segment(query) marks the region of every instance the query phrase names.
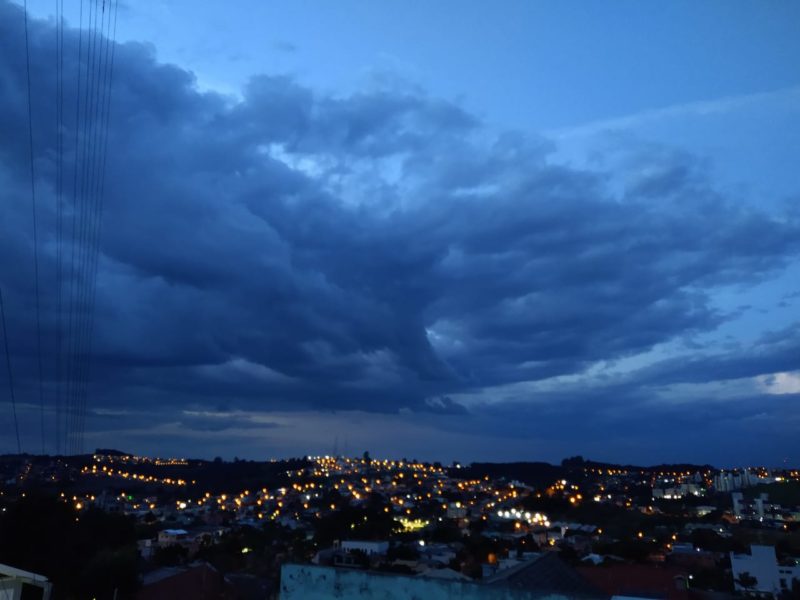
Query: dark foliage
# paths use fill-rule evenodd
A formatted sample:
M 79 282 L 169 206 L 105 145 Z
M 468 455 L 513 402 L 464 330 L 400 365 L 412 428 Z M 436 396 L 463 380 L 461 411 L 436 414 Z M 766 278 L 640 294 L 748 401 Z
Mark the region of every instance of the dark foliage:
M 134 523 L 127 517 L 109 514 L 93 509 L 79 513 L 69 504 L 51 497 L 29 495 L 8 506 L 0 518 L 0 562 L 47 576 L 54 584 L 54 599 L 81 597 L 95 597 L 99 600 L 111 599 L 117 587 L 119 598 L 131 597 L 137 586 L 137 562 L 138 556 Z

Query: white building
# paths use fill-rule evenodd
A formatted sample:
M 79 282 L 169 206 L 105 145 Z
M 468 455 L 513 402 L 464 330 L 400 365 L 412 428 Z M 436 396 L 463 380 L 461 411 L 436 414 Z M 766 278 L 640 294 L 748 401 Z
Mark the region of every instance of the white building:
M 374 541 L 352 540 L 345 540 L 340 542 L 339 549 L 346 552 L 350 552 L 357 550 L 364 552 L 367 556 L 376 555 L 385 555 L 389 548 L 389 541 Z
M 757 476 L 752 473 L 749 469 L 745 469 L 740 472 L 721 472 L 713 477 L 713 482 L 714 487 L 717 492 L 729 492 L 755 485 L 759 482 Z
M 158 532 L 158 544 L 163 547 L 164 546 L 179 544 L 186 544 L 189 540 L 189 532 L 183 529 L 166 529 Z
M 768 503 L 769 498 L 767 493 L 762 493 L 750 503 L 745 500 L 741 492 L 733 492 L 731 495 L 734 515 L 739 518 L 747 517 L 748 518 L 756 518 L 763 521 L 766 515 L 767 508 L 772 508 Z
M 653 499 L 659 498 L 668 499 L 679 499 L 689 495 L 699 496 L 703 493 L 701 487 L 695 483 L 681 483 L 679 484 L 666 486 L 664 485 L 658 486 L 653 488 L 652 495 Z
M 736 592 L 754 592 L 770 594 L 777 596 L 783 591 L 792 589 L 792 578 L 800 578 L 800 566 L 782 566 L 778 564 L 774 547 L 768 546 L 752 545 L 749 554 L 740 554 L 730 553 L 731 565 L 735 588 Z M 746 588 L 738 583 L 743 573 L 747 573 L 755 578 L 756 582 L 753 586 Z
M 447 506 L 446 515 L 448 519 L 462 519 L 466 518 L 467 514 L 467 509 L 464 505 L 463 507 L 460 502 L 455 502 L 457 503 L 452 503 Z
M 47 600 L 51 597 L 52 585 L 46 577 L 9 566 L 10 565 L 0 564 L 0 592 L 2 592 L 2 597 L 7 600 L 21 600 L 23 597 L 23 590 L 25 586 L 34 586 L 39 588 L 43 591 L 40 596 L 43 600 Z M 29 597 L 26 592 L 25 597 Z

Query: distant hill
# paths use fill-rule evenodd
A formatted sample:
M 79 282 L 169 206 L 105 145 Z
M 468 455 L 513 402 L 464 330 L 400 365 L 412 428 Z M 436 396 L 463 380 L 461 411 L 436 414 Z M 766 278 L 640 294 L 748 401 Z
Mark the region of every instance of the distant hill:
M 610 463 L 590 461 L 586 461 L 579 466 L 587 468 L 597 468 L 618 470 L 617 469 L 632 471 L 658 472 L 662 471 L 666 472 L 685 471 L 693 472 L 698 471 L 715 470 L 714 466 L 707 464 L 676 463 L 672 464 L 662 464 L 647 466 L 626 464 L 624 465 Z
M 683 463 L 648 466 L 624 465 L 586 460 L 581 457 L 572 457 L 563 460 L 561 465 L 555 465 L 545 462 L 525 462 L 491 463 L 476 462 L 466 467 L 448 469 L 449 475 L 456 478 L 471 479 L 482 478 L 486 476 L 493 478 L 504 478 L 508 480 L 516 480 L 535 487 L 547 486 L 559 479 L 573 479 L 577 476 L 582 477 L 585 469 L 622 470 L 627 471 L 642 471 L 650 473 L 667 472 L 692 472 L 714 469 L 709 465 L 696 465 Z
M 130 456 L 130 453 L 129 453 L 114 449 L 109 449 L 97 448 L 94 453 L 99 455 L 118 456 Z
M 519 481 L 535 487 L 547 486 L 557 479 L 564 477 L 568 470 L 563 467 L 543 462 L 514 462 L 512 463 L 473 463 L 467 467 L 459 469 L 449 469 L 449 474 L 454 477 L 468 479 L 478 479 L 487 476 L 493 479 L 502 478 Z

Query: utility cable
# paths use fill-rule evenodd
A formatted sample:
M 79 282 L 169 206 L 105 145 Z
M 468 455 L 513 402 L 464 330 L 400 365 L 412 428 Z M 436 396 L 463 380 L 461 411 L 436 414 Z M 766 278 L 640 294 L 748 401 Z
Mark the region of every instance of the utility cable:
M 35 306 L 37 329 L 38 384 L 40 405 L 41 447 L 42 454 L 45 454 L 44 398 L 41 344 L 41 320 L 39 282 L 38 240 L 34 158 L 31 87 L 30 59 L 27 0 L 24 0 L 24 20 L 26 55 L 27 93 L 30 172 L 30 180 L 32 207 L 33 225 L 34 265 L 35 291 Z
M 64 112 L 63 101 L 64 97 L 63 82 L 63 0 L 56 0 L 56 13 L 57 25 L 56 29 L 57 105 L 57 200 L 57 270 L 56 274 L 57 304 L 56 355 L 56 401 L 55 440 L 56 454 L 61 454 L 63 371 L 63 215 L 64 159 L 63 142 Z
M 84 391 L 82 400 L 79 436 L 81 449 L 83 445 L 87 410 L 88 390 L 90 379 L 90 358 L 92 354 L 93 334 L 95 320 L 94 316 L 96 304 L 97 278 L 100 250 L 100 240 L 104 208 L 106 172 L 108 149 L 111 97 L 116 42 L 116 32 L 118 9 L 118 0 L 114 0 L 113 5 L 109 0 L 105 39 L 105 61 L 102 74 L 102 90 L 100 116 L 100 144 L 99 171 L 97 179 L 94 233 L 92 244 L 93 253 L 90 268 L 90 276 L 89 280 L 90 290 L 88 313 L 88 333 L 86 343 L 87 362 L 84 377 Z M 102 10 L 105 14 L 106 3 L 104 0 Z M 112 11 L 114 23 L 112 32 L 111 27 Z
M 69 454 L 71 450 L 73 423 L 75 416 L 72 394 L 73 382 L 72 372 L 73 373 L 75 358 L 74 337 L 76 324 L 74 323 L 76 310 L 75 302 L 76 298 L 75 290 L 76 278 L 76 245 L 77 219 L 79 202 L 78 195 L 78 179 L 79 147 L 81 123 L 80 115 L 81 111 L 82 52 L 83 38 L 83 0 L 81 0 L 80 5 L 78 35 L 78 74 L 76 92 L 75 130 L 75 139 L 73 155 L 72 218 L 71 246 L 69 303 L 67 367 L 67 395 L 66 400 L 64 429 L 65 433 L 65 453 Z
M 0 319 L 2 322 L 4 337 L 4 343 L 6 358 L 10 395 L 18 454 L 22 453 L 17 413 L 12 370 L 9 350 L 8 335 L 6 323 L 2 290 L 0 287 Z

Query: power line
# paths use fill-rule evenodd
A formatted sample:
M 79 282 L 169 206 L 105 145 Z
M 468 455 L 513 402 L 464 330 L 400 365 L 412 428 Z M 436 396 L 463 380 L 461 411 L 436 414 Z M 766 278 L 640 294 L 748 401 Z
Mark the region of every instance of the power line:
M 81 0 L 80 5 L 78 35 L 78 74 L 76 92 L 75 130 L 75 139 L 73 155 L 73 171 L 71 243 L 69 305 L 67 367 L 68 379 L 64 429 L 65 433 L 65 453 L 69 453 L 71 449 L 71 435 L 74 418 L 73 386 L 74 378 L 72 377 L 75 359 L 74 330 L 76 309 L 75 304 L 76 296 L 75 292 L 76 274 L 76 244 L 77 218 L 79 202 L 78 197 L 78 180 L 79 146 L 81 123 L 80 117 L 81 97 L 83 21 L 83 0 Z
M 86 64 L 86 76 L 83 109 L 83 126 L 81 134 L 81 155 L 75 160 L 80 160 L 80 169 L 81 173 L 78 198 L 75 209 L 79 214 L 78 230 L 73 232 L 73 247 L 78 246 L 78 265 L 75 277 L 77 287 L 75 292 L 76 320 L 75 336 L 72 342 L 73 354 L 73 369 L 70 376 L 72 415 L 70 430 L 70 453 L 77 453 L 77 432 L 79 416 L 79 402 L 80 373 L 82 365 L 83 315 L 83 303 L 85 275 L 86 247 L 85 239 L 87 208 L 86 191 L 87 167 L 89 151 L 89 119 L 91 115 L 91 90 L 94 78 L 92 53 L 94 37 L 93 30 L 93 6 L 97 0 L 90 0 L 88 18 Z M 79 88 L 78 95 L 82 93 Z
M 105 19 L 105 25 L 101 17 L 101 47 L 98 61 L 100 81 L 98 96 L 99 105 L 97 134 L 95 138 L 99 146 L 93 166 L 97 168 L 94 179 L 94 202 L 92 206 L 94 220 L 90 225 L 90 240 L 89 275 L 87 281 L 88 290 L 87 325 L 85 344 L 85 361 L 82 376 L 82 388 L 78 434 L 79 446 L 82 452 L 85 429 L 91 362 L 97 282 L 97 274 L 100 250 L 100 236 L 104 203 L 105 170 L 108 151 L 108 137 L 111 95 L 111 85 L 113 70 L 114 46 L 116 35 L 117 4 L 110 4 L 107 12 L 105 0 L 103 0 L 102 15 Z M 111 26 L 112 10 L 114 18 L 114 32 L 111 36 Z
M 88 305 L 87 298 L 89 282 L 89 264 L 91 252 L 91 226 L 94 220 L 92 195 L 96 146 L 94 138 L 97 128 L 99 100 L 96 96 L 99 90 L 100 54 L 97 49 L 98 23 L 98 1 L 94 0 L 89 7 L 89 24 L 90 32 L 87 53 L 87 73 L 86 96 L 84 107 L 84 126 L 81 195 L 83 209 L 81 213 L 79 237 L 80 242 L 78 299 L 77 304 L 80 308 L 76 338 L 77 355 L 74 388 L 75 418 L 73 425 L 73 452 L 80 453 L 80 435 L 83 407 L 84 375 L 88 358 L 86 354 L 86 337 L 88 333 Z M 97 68 L 94 67 L 97 58 Z
M 32 201 L 33 228 L 35 293 L 36 299 L 35 304 L 37 327 L 37 347 L 41 433 L 41 444 L 42 454 L 45 454 L 44 400 L 42 359 L 41 348 L 41 324 L 40 309 L 39 276 L 38 242 L 36 200 L 35 189 L 35 179 L 32 116 L 30 61 L 27 0 L 24 0 L 24 21 L 26 56 L 27 92 L 30 174 L 31 197 Z
M 100 100 L 102 60 L 103 23 L 104 13 L 99 15 L 98 2 L 94 0 L 94 20 L 93 31 L 90 41 L 89 64 L 91 76 L 88 91 L 87 116 L 88 131 L 85 141 L 84 179 L 82 187 L 85 208 L 83 213 L 81 238 L 83 242 L 82 273 L 80 292 L 82 310 L 80 332 L 78 342 L 80 351 L 76 381 L 77 418 L 75 424 L 76 451 L 82 451 L 82 441 L 81 434 L 85 400 L 86 371 L 88 364 L 87 354 L 89 325 L 89 292 L 91 287 L 90 268 L 93 251 L 93 239 L 92 231 L 96 217 L 96 201 L 94 192 L 96 176 L 98 122 L 100 118 Z M 100 50 L 98 50 L 98 30 L 100 35 Z M 101 24 L 98 29 L 98 18 Z
M 14 390 L 13 377 L 9 350 L 8 335 L 6 323 L 2 290 L 0 287 L 0 321 L 1 319 L 4 335 L 4 343 L 8 376 L 10 395 L 18 453 L 22 454 L 18 421 L 16 409 L 16 404 Z
M 89 379 L 89 368 L 96 301 L 96 288 L 108 149 L 111 84 L 114 60 L 118 2 L 89 0 L 86 38 L 84 44 L 83 17 L 84 8 L 81 0 L 78 33 L 78 69 L 76 93 L 74 151 L 72 170 L 72 190 L 69 271 L 66 264 L 65 223 L 66 214 L 64 148 L 64 25 L 63 0 L 56 0 L 56 32 L 56 258 L 57 307 L 55 400 L 56 408 L 55 444 L 57 451 L 74 452 L 83 448 Z M 32 201 L 40 418 L 42 454 L 45 452 L 44 385 L 41 334 L 41 304 L 33 125 L 30 43 L 28 27 L 27 0 L 24 4 L 31 197 Z M 111 31 L 112 9 L 114 25 L 113 41 L 109 40 Z
M 110 84 L 112 77 L 114 50 L 110 37 L 112 9 L 116 36 L 117 3 L 90 1 L 87 30 L 86 73 L 84 85 L 78 85 L 78 102 L 83 105 L 76 109 L 76 136 L 73 184 L 73 234 L 70 297 L 69 342 L 66 435 L 70 452 L 82 450 L 88 394 L 89 372 L 96 293 L 96 279 L 99 251 L 99 238 L 102 216 L 110 105 Z M 79 61 L 83 63 L 82 40 L 79 36 Z M 81 36 L 83 22 L 81 5 Z
M 108 152 L 111 94 L 118 9 L 118 2 L 107 3 L 103 0 L 100 30 L 101 41 L 98 59 L 98 69 L 99 85 L 97 89 L 97 126 L 93 138 L 96 143 L 96 152 L 92 157 L 90 183 L 93 187 L 91 196 L 88 250 L 88 275 L 85 280 L 88 300 L 85 322 L 86 324 L 83 353 L 84 359 L 80 376 L 80 388 L 77 427 L 78 448 L 82 451 L 85 431 L 90 374 L 97 285 L 97 277 L 100 249 L 100 237 L 104 204 L 106 167 Z M 112 11 L 114 23 L 113 35 L 111 31 Z
M 56 0 L 56 26 L 57 106 L 57 249 L 57 270 L 56 274 L 57 302 L 56 365 L 56 404 L 55 437 L 56 455 L 61 452 L 63 370 L 63 275 L 63 195 L 64 173 L 63 130 L 64 112 L 63 101 L 64 97 L 63 88 L 63 0 Z

